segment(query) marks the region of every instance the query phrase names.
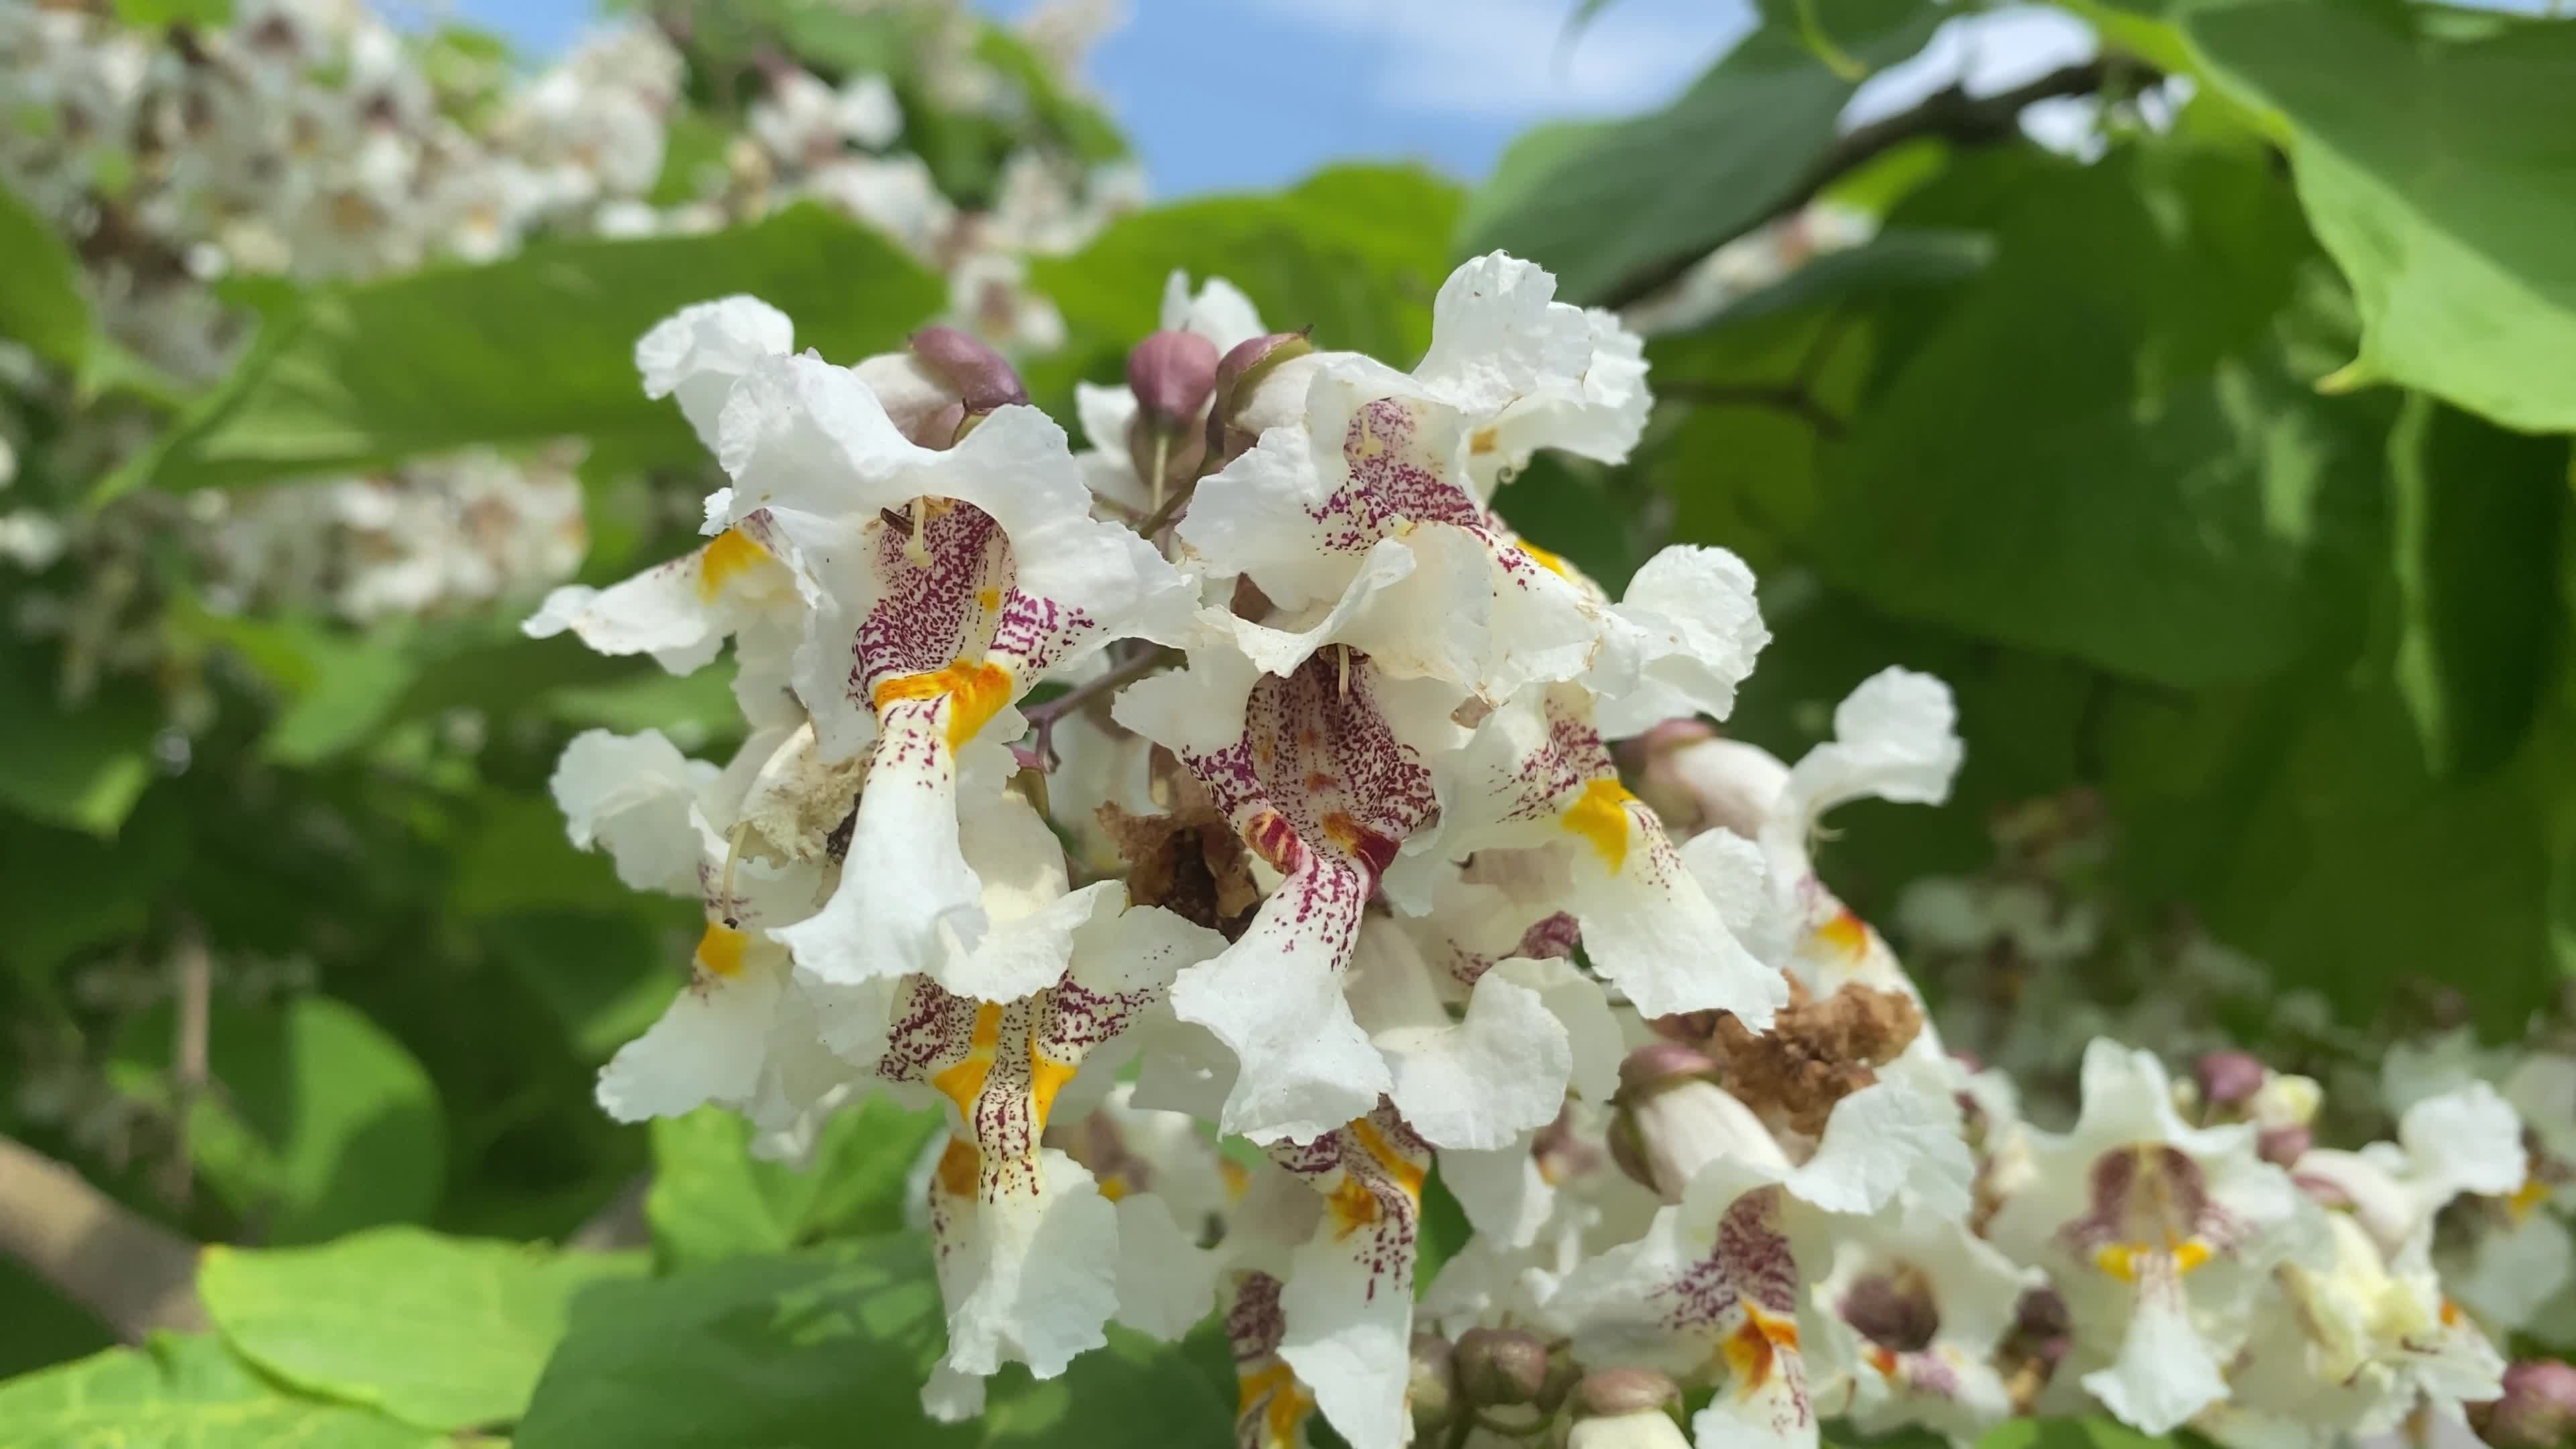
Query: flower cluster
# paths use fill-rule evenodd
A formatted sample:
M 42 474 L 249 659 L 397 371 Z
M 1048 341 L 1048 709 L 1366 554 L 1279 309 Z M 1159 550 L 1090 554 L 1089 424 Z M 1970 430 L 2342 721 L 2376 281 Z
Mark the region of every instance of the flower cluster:
M 1947 689 L 1901 668 L 1862 681 L 1795 765 L 1715 732 L 1767 640 L 1748 568 L 1723 548 L 1667 548 L 1616 597 L 1505 521 L 1510 479 L 1540 449 L 1616 461 L 1640 438 L 1650 401 L 1638 341 L 1609 316 L 1556 303 L 1547 273 L 1498 253 L 1465 263 L 1438 292 L 1430 350 L 1410 371 L 1271 331 L 1231 285 L 1175 277 L 1121 387 L 1084 387 L 1080 454 L 991 348 L 948 328 L 847 366 L 796 349 L 793 320 L 747 296 L 687 308 L 638 344 L 646 392 L 673 400 L 725 468 L 697 550 L 612 587 L 559 589 L 526 627 L 689 672 L 731 650 L 748 739 L 728 762 L 691 760 L 655 733 L 575 738 L 552 782 L 576 845 L 605 849 L 628 885 L 699 899 L 706 915 L 685 991 L 601 1076 L 600 1103 L 630 1121 L 721 1104 L 755 1123 L 761 1151 L 793 1158 L 821 1118 L 879 1092 L 944 1114 L 913 1182 L 947 1308 L 947 1348 L 922 1395 L 936 1416 L 968 1416 L 1003 1363 L 1053 1376 L 1118 1323 L 1169 1338 L 1220 1312 L 1238 1365 L 1240 1444 L 1293 1446 L 1317 1412 L 1355 1449 L 1568 1436 L 1589 1449 L 1654 1444 L 1720 1445 L 1817 1443 L 1821 1416 L 1971 1439 L 2008 1416 L 2097 1404 L 2151 1433 L 2189 1424 L 2229 1444 L 2309 1443 L 2462 1419 L 2517 1426 L 2557 1412 L 2544 1384 L 2509 1397 L 2491 1309 L 2445 1291 L 2434 1220 L 2458 1199 L 2519 1198 L 2535 1170 L 2514 1105 L 2477 1080 L 2427 1080 L 2393 1141 L 2346 1153 L 2314 1145 L 2315 1088 L 2237 1056 L 2178 1086 L 2154 1057 L 2098 1040 L 2082 1052 L 2080 1116 L 2063 1132 L 2025 1123 L 2010 1080 L 1949 1055 L 1895 952 L 1819 878 L 1809 851 L 1825 813 L 1856 798 L 1939 803 L 1962 757 Z M 1432 1194 L 1451 1197 L 1473 1231 L 1421 1285 Z

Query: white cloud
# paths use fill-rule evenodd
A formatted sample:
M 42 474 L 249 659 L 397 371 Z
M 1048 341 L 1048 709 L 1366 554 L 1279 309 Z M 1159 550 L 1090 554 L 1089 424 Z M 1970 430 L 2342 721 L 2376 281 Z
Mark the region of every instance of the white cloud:
M 1251 0 L 1256 7 L 1275 18 L 1331 32 L 1351 44 L 1372 97 L 1392 109 L 1522 121 L 1569 114 L 1619 114 L 1663 103 L 1752 25 L 1750 7 L 1739 0 L 1617 0 L 1570 43 L 1563 37 L 1576 0 Z

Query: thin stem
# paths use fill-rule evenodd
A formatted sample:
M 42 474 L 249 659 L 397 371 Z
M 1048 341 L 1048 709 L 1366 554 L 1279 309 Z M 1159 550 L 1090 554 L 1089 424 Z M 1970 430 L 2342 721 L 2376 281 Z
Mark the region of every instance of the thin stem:
M 1801 384 L 1788 384 L 1695 382 L 1684 380 L 1664 384 L 1658 389 L 1667 398 L 1708 406 L 1735 405 L 1762 407 L 1782 411 L 1806 420 L 1826 439 L 1842 438 L 1847 425 Z
M 127 1342 L 139 1343 L 156 1330 L 193 1331 L 207 1327 L 203 1308 L 194 1291 L 197 1245 L 111 1200 L 69 1167 L 8 1138 L 0 1136 L 0 1251 L 89 1311 Z
M 1036 735 L 1036 752 L 1041 772 L 1050 771 L 1060 763 L 1050 742 L 1054 725 L 1068 714 L 1109 693 L 1152 672 L 1164 663 L 1168 652 L 1156 646 L 1114 666 L 1099 676 L 1071 687 L 1065 693 L 1023 711 Z
M 161 1188 L 166 1201 L 183 1208 L 191 1201 L 193 1182 L 193 1115 L 211 1080 L 209 1049 L 212 960 L 201 934 L 192 922 L 181 926 L 172 961 L 176 990 L 172 1078 L 173 1148 Z

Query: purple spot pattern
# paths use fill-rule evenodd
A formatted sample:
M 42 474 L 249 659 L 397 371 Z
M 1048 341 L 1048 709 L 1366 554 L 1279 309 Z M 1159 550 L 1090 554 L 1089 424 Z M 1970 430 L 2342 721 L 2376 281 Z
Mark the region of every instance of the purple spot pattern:
M 1180 760 L 1202 784 L 1247 845 L 1287 877 L 1260 909 L 1266 923 L 1295 939 L 1316 938 L 1326 942 L 1338 967 L 1347 965 L 1367 899 L 1401 843 L 1437 817 L 1430 772 L 1377 708 L 1366 656 L 1350 654 L 1345 691 L 1340 664 L 1329 652 L 1309 660 L 1290 677 L 1263 676 L 1247 696 L 1243 735 L 1231 745 L 1213 752 L 1180 751 Z
M 870 526 L 871 566 L 881 592 L 856 631 L 848 686 L 850 697 L 862 707 L 872 707 L 875 690 L 888 680 L 937 671 L 959 660 L 995 662 L 1012 671 L 1015 696 L 1098 627 L 1097 620 L 1079 608 L 1018 590 L 1015 558 L 1008 537 L 992 517 L 969 504 L 933 499 L 925 506 L 921 540 L 930 560 L 925 567 L 908 547 L 909 529 L 884 520 Z
M 1065 1068 L 1077 1067 L 1087 1053 L 1115 1038 L 1161 997 L 1159 990 L 1098 994 L 1068 980 L 1000 1008 L 989 1065 L 971 1102 L 960 1104 L 965 1126 L 979 1153 L 979 1199 L 990 1204 L 1011 1195 L 1035 1198 L 1040 1189 L 1038 1154 L 1048 1105 L 1037 1100 L 1038 1058 Z M 938 1075 L 969 1061 L 976 1053 L 975 1026 L 987 1003 L 952 993 L 925 976 L 908 977 L 877 1073 L 888 1081 L 934 1085 Z
M 1647 1306 L 1666 1330 L 1707 1342 L 1713 1357 L 1751 1322 L 1748 1303 L 1775 1317 L 1795 1321 L 1799 1273 L 1782 1225 L 1783 1191 L 1775 1185 L 1743 1194 L 1722 1213 L 1709 1255 L 1689 1265 L 1678 1277 L 1647 1292 Z M 1774 1372 L 1767 1381 L 1735 1386 L 1736 1395 L 1759 1404 L 1775 1433 L 1801 1429 L 1812 1419 L 1802 1357 L 1793 1341 L 1772 1344 Z
M 2114 1245 L 2139 1245 L 2156 1248 L 2198 1237 L 2217 1253 L 2232 1253 L 2245 1235 L 2244 1225 L 2210 1197 L 2201 1165 L 2181 1150 L 2167 1143 L 2141 1142 L 2118 1147 L 2097 1157 L 2088 1173 L 2088 1211 L 2062 1226 L 2057 1236 L 2069 1252 L 2083 1259 Z
M 1365 1301 L 1375 1302 L 1381 1290 L 1409 1303 L 1417 1249 L 1421 1191 L 1432 1161 L 1432 1148 L 1408 1126 L 1390 1102 L 1383 1098 L 1369 1114 L 1306 1144 L 1281 1142 L 1266 1149 L 1272 1161 L 1327 1197 L 1328 1211 L 1322 1231 L 1337 1234 L 1348 1257 L 1367 1274 Z
M 1233 1356 L 1238 1363 L 1256 1363 L 1274 1356 L 1284 1337 L 1284 1315 L 1278 1301 L 1283 1284 L 1269 1273 L 1254 1271 L 1241 1274 L 1236 1283 L 1234 1297 L 1226 1319 L 1226 1329 Z

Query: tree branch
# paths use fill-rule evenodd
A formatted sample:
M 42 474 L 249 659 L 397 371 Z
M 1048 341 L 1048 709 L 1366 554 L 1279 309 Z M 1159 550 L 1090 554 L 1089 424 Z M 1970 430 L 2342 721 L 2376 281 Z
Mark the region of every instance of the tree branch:
M 2064 66 L 2011 89 L 1988 96 L 1972 96 L 1955 84 L 1931 95 L 1913 109 L 1860 126 L 1840 137 L 1757 227 L 1802 208 L 1838 178 L 1910 140 L 1938 136 L 1960 144 L 1990 144 L 2016 133 L 2020 113 L 2032 103 L 2053 98 L 2091 94 L 2101 90 L 2115 70 L 2127 75 L 2138 72 L 2135 62 L 2098 56 L 2090 61 Z M 1616 310 L 1659 290 L 1699 263 L 1708 248 L 1661 264 L 1618 288 L 1603 304 Z
M 1837 439 L 1844 435 L 1846 422 L 1836 415 L 1808 390 L 1802 381 L 1780 384 L 1754 383 L 1724 383 L 1676 380 L 1658 384 L 1657 391 L 1663 398 L 1708 406 L 1735 405 L 1761 407 L 1791 414 L 1808 422 L 1824 438 Z
M 127 1342 L 140 1342 L 154 1330 L 196 1331 L 208 1325 L 194 1286 L 198 1252 L 196 1244 L 110 1200 L 74 1170 L 7 1137 L 0 1137 L 0 1250 L 97 1317 Z

